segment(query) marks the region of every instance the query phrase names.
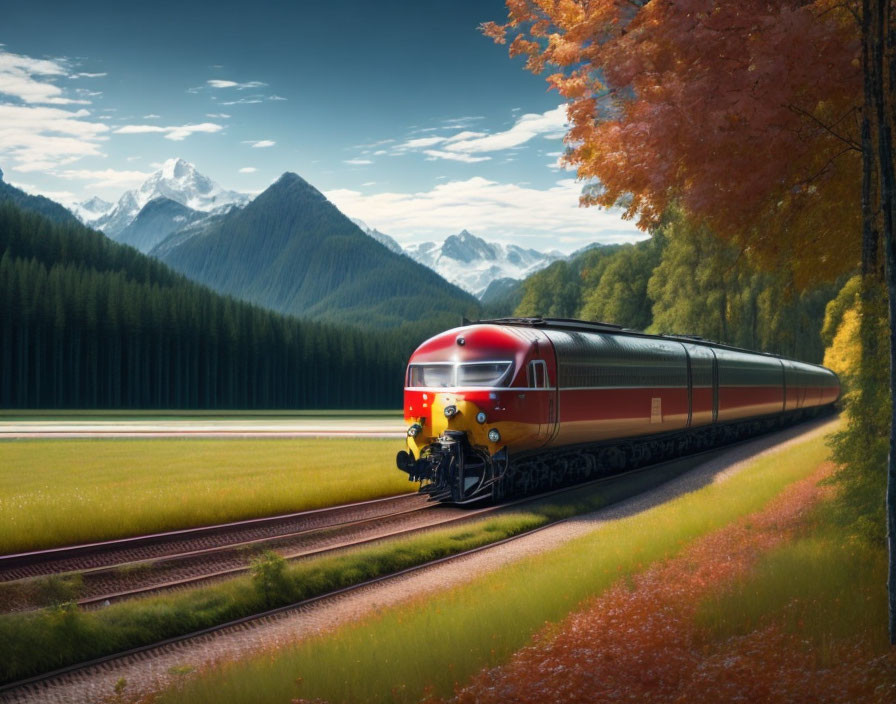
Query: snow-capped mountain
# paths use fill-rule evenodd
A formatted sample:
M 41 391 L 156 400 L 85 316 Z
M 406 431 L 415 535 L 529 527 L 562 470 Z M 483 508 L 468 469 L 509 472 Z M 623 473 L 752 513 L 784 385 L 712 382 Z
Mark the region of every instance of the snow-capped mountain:
M 85 220 L 85 223 L 96 229 L 101 230 L 114 239 L 133 221 L 147 203 L 158 198 L 166 198 L 196 211 L 212 213 L 234 205 L 241 206 L 249 202 L 249 197 L 243 194 L 223 189 L 209 178 L 199 173 L 194 165 L 178 158 L 168 160 L 138 188 L 124 193 L 116 204 L 96 219 Z
M 494 280 L 507 278 L 522 279 L 559 259 L 564 259 L 565 255 L 558 252 L 545 253 L 511 244 L 490 243 L 464 230 L 459 234 L 449 236 L 441 245 L 431 242 L 409 245 L 405 251 L 410 257 L 439 273 L 443 278 L 480 297 Z
M 85 224 L 97 220 L 112 209 L 113 204 L 98 197 L 93 197 L 91 199 L 74 204 L 70 208 L 74 215 Z
M 369 236 L 378 241 L 392 251 L 398 254 L 405 254 L 404 250 L 398 242 L 388 235 L 368 226 L 364 221 L 356 218 L 350 218 L 350 220 Z

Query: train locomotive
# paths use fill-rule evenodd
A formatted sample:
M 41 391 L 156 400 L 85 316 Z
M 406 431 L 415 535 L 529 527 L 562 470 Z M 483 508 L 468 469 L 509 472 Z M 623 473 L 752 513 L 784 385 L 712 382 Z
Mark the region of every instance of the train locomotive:
M 464 503 L 531 493 L 619 472 L 656 461 L 706 449 L 808 418 L 832 408 L 841 395 L 837 374 L 824 367 L 711 342 L 693 336 L 651 335 L 604 323 L 548 318 L 506 318 L 481 321 L 443 332 L 419 345 L 408 363 L 404 393 L 404 413 L 407 424 L 407 449 L 398 453 L 397 466 L 435 500 Z

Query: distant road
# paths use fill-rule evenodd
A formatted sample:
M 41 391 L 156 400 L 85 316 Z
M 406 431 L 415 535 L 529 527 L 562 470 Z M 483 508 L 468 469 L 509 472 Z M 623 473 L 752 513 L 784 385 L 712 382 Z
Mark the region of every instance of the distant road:
M 68 420 L 19 420 L 0 423 L 0 439 L 49 438 L 110 438 L 235 437 L 251 438 L 256 437 L 282 438 L 301 437 L 347 437 L 400 438 L 405 436 L 405 427 L 400 418 L 353 418 L 348 416 L 335 418 L 239 419 L 107 420 L 92 419 L 88 421 Z

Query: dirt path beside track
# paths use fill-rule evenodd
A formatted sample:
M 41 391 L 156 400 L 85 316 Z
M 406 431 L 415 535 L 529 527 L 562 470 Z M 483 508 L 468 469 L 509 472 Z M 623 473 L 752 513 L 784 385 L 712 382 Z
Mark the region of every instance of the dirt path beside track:
M 397 605 L 426 593 L 439 591 L 470 581 L 483 573 L 536 554 L 556 548 L 560 544 L 600 529 L 609 522 L 641 513 L 681 495 L 710 484 L 722 482 L 741 471 L 758 458 L 831 431 L 838 421 L 824 419 L 756 439 L 725 451 L 714 459 L 698 464 L 686 474 L 630 499 L 549 527 L 535 534 L 446 563 L 427 568 L 316 603 L 303 609 L 286 612 L 265 621 L 195 639 L 160 652 L 151 651 L 130 661 L 118 661 L 86 673 L 73 673 L 30 693 L 12 692 L 0 696 L 0 700 L 14 702 L 65 702 L 75 704 L 101 701 L 112 694 L 119 678 L 127 680 L 126 698 L 162 688 L 184 675 L 175 673 L 187 667 L 199 668 L 216 661 L 240 659 L 262 650 L 283 646 L 346 623 L 359 620 L 373 611 Z

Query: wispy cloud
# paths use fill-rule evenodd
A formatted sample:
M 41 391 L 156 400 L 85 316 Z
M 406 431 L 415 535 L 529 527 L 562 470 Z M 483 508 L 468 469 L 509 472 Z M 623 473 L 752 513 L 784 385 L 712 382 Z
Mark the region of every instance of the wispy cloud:
M 344 160 L 344 163 L 351 165 L 369 165 L 373 163 L 373 161 L 368 159 L 356 158 L 351 158 L 353 159 Z
M 253 148 L 267 148 L 275 146 L 276 142 L 272 140 L 246 140 L 241 143 L 249 145 Z
M 152 113 L 143 116 L 143 119 L 159 119 L 161 116 L 157 114 Z
M 238 90 L 254 89 L 264 87 L 265 87 L 269 84 L 259 81 L 251 81 L 242 83 L 230 80 L 209 79 L 206 83 L 209 87 L 218 89 L 231 88 Z
M 206 117 L 214 119 L 227 119 L 231 117 L 231 115 L 226 113 L 206 113 Z
M 17 99 L 27 104 L 89 104 L 89 100 L 66 98 L 62 89 L 51 80 L 70 76 L 69 72 L 60 60 L 36 59 L 27 56 L 11 53 L 0 48 L 0 93 Z
M 110 169 L 94 170 L 82 169 L 78 170 L 64 170 L 56 175 L 65 179 L 85 181 L 91 188 L 120 188 L 125 189 L 139 185 L 145 181 L 151 174 L 148 172 Z
M 199 123 L 174 126 L 142 125 L 125 125 L 113 131 L 117 134 L 131 134 L 160 133 L 164 134 L 166 139 L 176 141 L 180 141 L 196 133 L 213 133 L 218 132 L 223 129 L 222 125 L 215 123 Z
M 249 174 L 257 172 L 257 168 L 255 167 L 244 167 L 239 169 L 239 173 Z
M 86 72 L 79 72 L 73 74 L 69 76 L 71 79 L 75 79 L 88 78 L 88 79 L 106 77 L 108 74 L 105 72 L 92 73 Z
M 102 156 L 101 144 L 110 128 L 104 123 L 90 119 L 91 113 L 85 109 L 75 111 L 52 107 L 0 104 L 0 157 L 10 160 L 12 168 L 22 172 L 46 171 L 88 156 Z
M 565 104 L 544 113 L 530 113 L 519 116 L 509 129 L 497 132 L 475 131 L 465 130 L 451 134 L 416 137 L 405 141 L 393 147 L 393 153 L 401 154 L 420 150 L 429 159 L 443 159 L 471 163 L 487 160 L 490 156 L 476 156 L 520 147 L 538 136 L 562 136 L 567 122 Z M 467 117 L 443 121 L 444 125 L 458 127 L 479 119 L 479 117 Z
M 468 163 L 474 163 L 492 159 L 488 156 L 473 156 L 468 154 L 439 150 L 428 149 L 423 151 L 429 160 L 442 159 L 450 160 Z
M 491 238 L 520 241 L 528 239 L 557 241 L 566 238 L 571 250 L 593 241 L 609 242 L 632 241 L 645 237 L 630 221 L 622 221 L 619 211 L 578 207 L 578 200 L 581 193 L 581 184 L 572 178 L 560 180 L 550 188 L 540 189 L 475 177 L 467 180 L 442 183 L 427 191 L 410 193 L 386 192 L 367 195 L 359 191 L 343 189 L 329 191 L 324 194 L 343 212 L 374 224 L 381 230 L 416 241 L 445 236 L 465 228 Z
M 260 97 L 251 97 L 247 98 L 241 98 L 236 100 L 230 101 L 222 101 L 218 104 L 225 106 L 229 106 L 251 104 L 259 104 L 265 101 Z

